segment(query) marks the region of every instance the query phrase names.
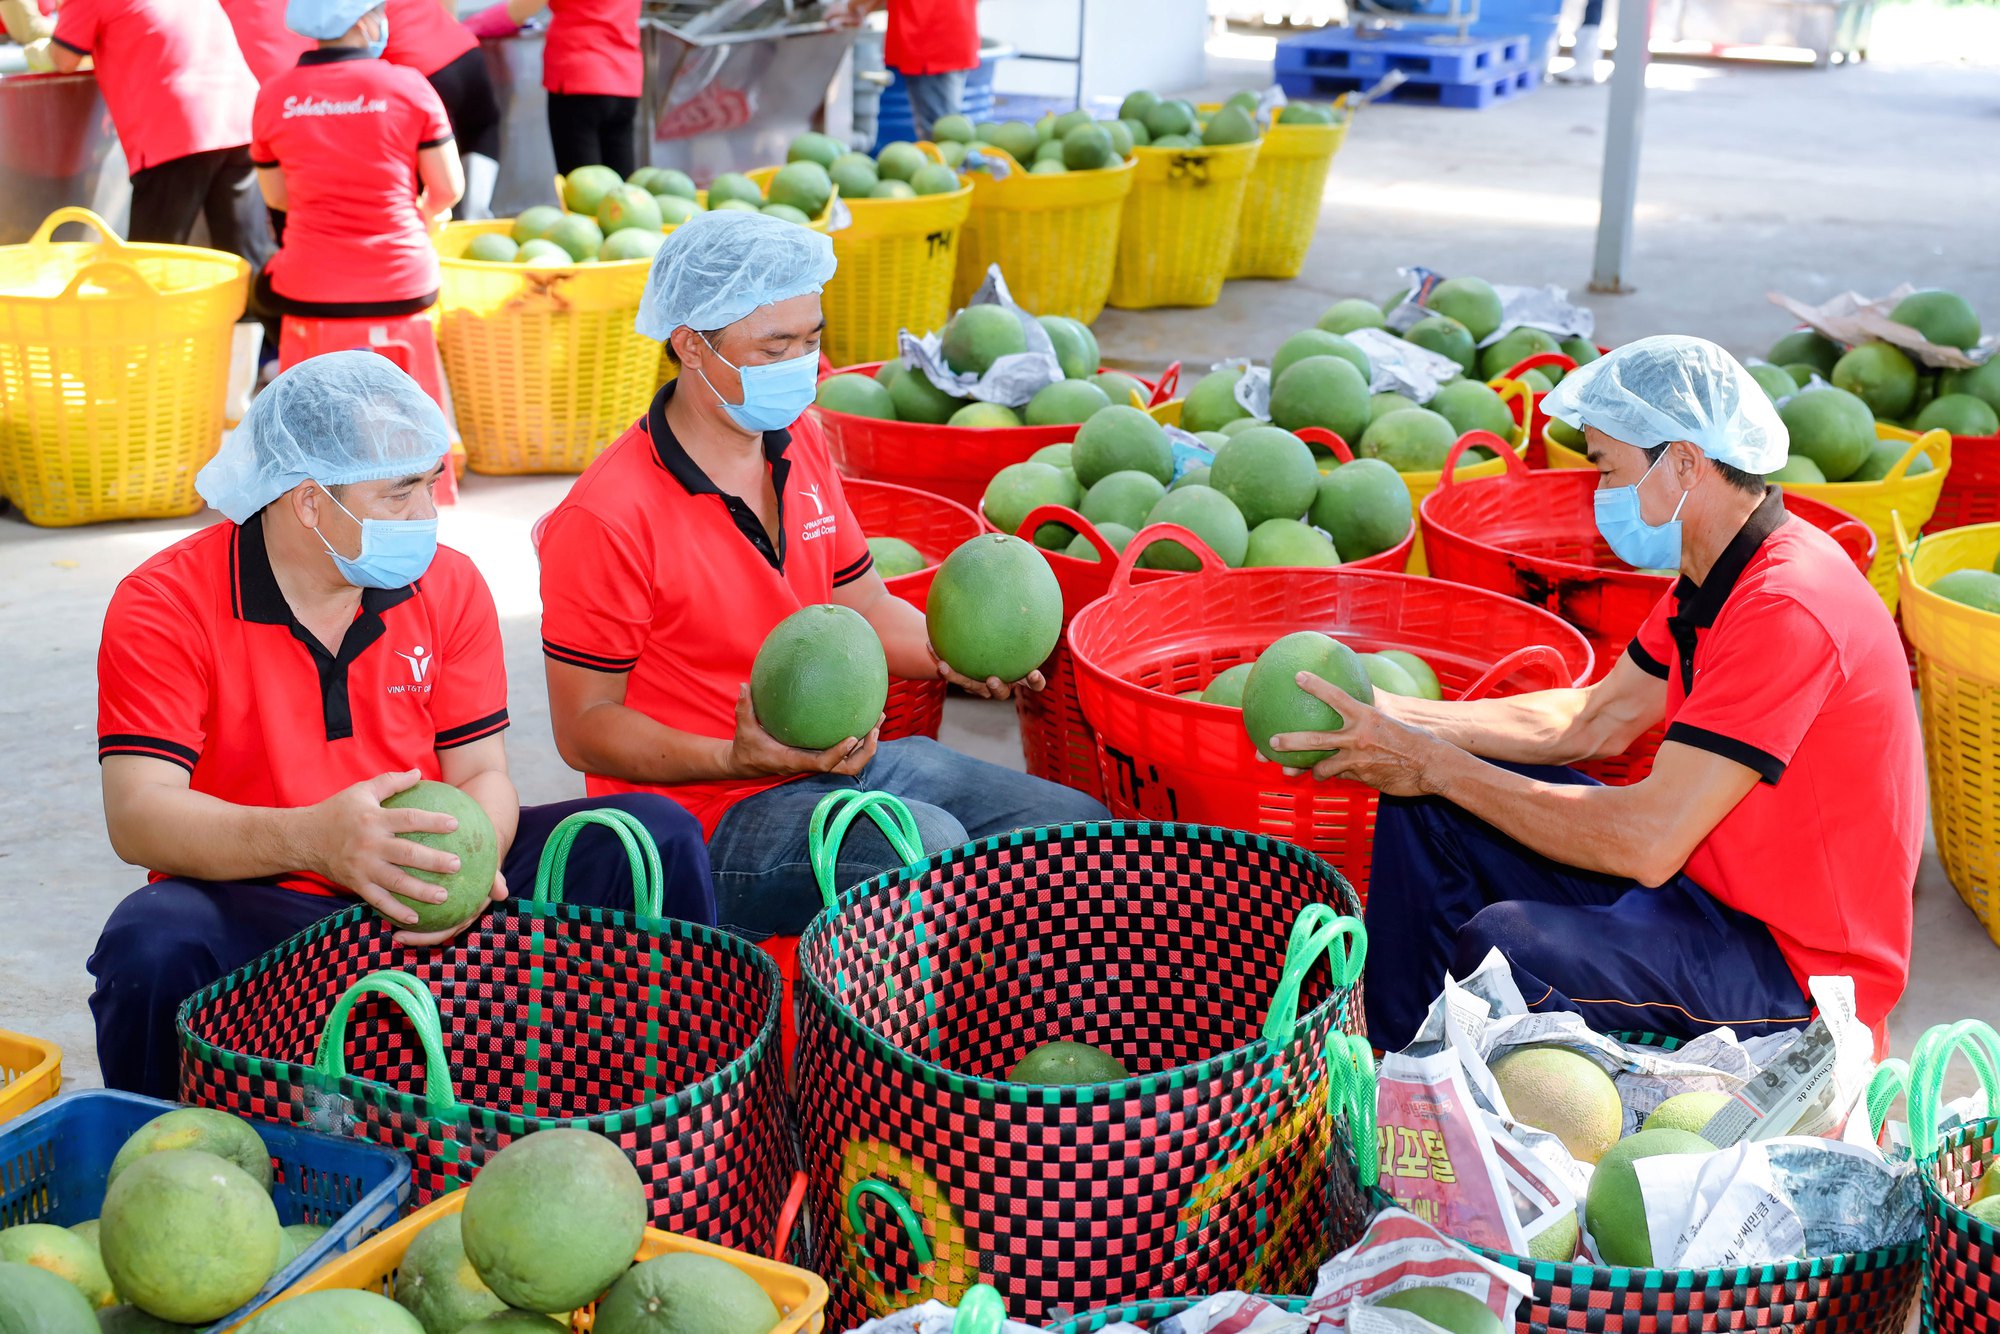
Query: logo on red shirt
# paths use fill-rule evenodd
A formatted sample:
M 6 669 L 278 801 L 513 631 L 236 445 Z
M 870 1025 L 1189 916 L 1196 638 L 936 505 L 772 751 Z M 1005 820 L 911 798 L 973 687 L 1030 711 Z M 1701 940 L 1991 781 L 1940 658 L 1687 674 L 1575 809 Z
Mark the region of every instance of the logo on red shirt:
M 286 96 L 282 117 L 287 120 L 302 117 L 319 117 L 364 114 L 386 114 L 388 107 L 387 99 L 360 97 L 340 101 L 308 97 L 294 96 Z
M 801 533 L 802 540 L 809 541 L 832 535 L 836 529 L 836 517 L 827 513 L 818 483 L 802 488 L 802 494 L 815 505 L 817 516 L 804 522 Z
M 388 693 L 396 694 L 428 691 L 427 679 L 428 673 L 435 663 L 435 654 L 428 652 L 424 646 L 416 645 L 408 652 L 394 651 L 409 666 L 412 684 L 388 686 Z

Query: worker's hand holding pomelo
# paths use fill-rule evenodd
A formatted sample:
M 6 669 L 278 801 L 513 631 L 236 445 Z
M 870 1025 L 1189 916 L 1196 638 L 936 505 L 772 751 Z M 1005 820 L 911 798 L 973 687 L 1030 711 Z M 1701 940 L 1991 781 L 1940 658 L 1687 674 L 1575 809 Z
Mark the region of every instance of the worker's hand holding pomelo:
M 789 776 L 804 773 L 828 773 L 850 776 L 860 773 L 875 756 L 880 734 L 880 719 L 864 738 L 849 737 L 821 750 L 805 750 L 779 741 L 758 720 L 751 702 L 751 688 L 747 683 L 740 689 L 736 709 L 736 731 L 729 754 L 729 766 L 732 773 L 744 776 Z
M 450 942 L 480 919 L 485 904 L 455 925 L 432 931 L 399 930 L 391 937 L 394 944 L 406 948 L 434 948 Z M 510 895 L 503 873 L 496 869 L 487 903 L 500 903 Z
M 419 808 L 389 809 L 381 803 L 416 784 L 421 774 L 414 770 L 377 776 L 344 789 L 307 810 L 304 866 L 357 895 L 384 916 L 401 925 L 418 925 L 421 913 L 398 898 L 439 905 L 449 897 L 445 887 L 418 879 L 411 870 L 449 875 L 459 870 L 459 858 L 441 849 L 428 847 L 401 836 L 415 833 L 450 834 L 459 823 L 451 816 Z
M 1030 671 L 1026 676 L 1011 682 L 1003 681 L 998 677 L 991 677 L 981 680 L 966 676 L 952 668 L 939 654 L 935 646 L 927 642 L 926 647 L 937 666 L 939 676 L 948 682 L 979 696 L 1003 701 L 1011 699 L 1016 691 L 1022 689 L 1038 693 L 1046 687 L 1045 679 L 1039 670 Z
M 1279 734 L 1268 741 L 1273 752 L 1331 752 L 1310 767 L 1316 779 L 1343 778 L 1365 784 L 1389 796 L 1408 797 L 1432 794 L 1427 775 L 1443 743 L 1430 732 L 1402 721 L 1371 703 L 1363 703 L 1345 690 L 1308 672 L 1299 672 L 1294 679 L 1299 689 L 1335 710 L 1341 724 L 1333 730 Z M 1287 767 L 1288 775 L 1302 771 Z

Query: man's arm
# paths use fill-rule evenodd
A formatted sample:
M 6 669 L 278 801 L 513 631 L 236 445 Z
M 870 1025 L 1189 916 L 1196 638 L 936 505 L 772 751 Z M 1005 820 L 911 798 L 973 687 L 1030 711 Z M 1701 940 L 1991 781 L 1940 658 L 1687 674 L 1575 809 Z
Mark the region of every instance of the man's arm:
M 64 44 L 58 39 L 53 39 L 40 49 L 45 56 L 53 72 L 70 73 L 77 71 L 90 58 L 87 53 L 80 52 Z
M 257 179 L 262 197 L 268 209 L 281 213 L 287 212 L 289 208 L 288 191 L 283 170 L 280 166 L 257 167 Z
M 499 850 L 503 860 L 517 832 L 520 805 L 518 792 L 509 775 L 503 735 L 497 732 L 479 740 L 437 751 L 442 781 L 463 791 L 474 799 L 487 814 L 495 830 Z
M 1434 701 L 1377 693 L 1375 705 L 1390 716 L 1428 731 L 1457 748 L 1483 758 L 1511 763 L 1564 764 L 1621 754 L 1636 740 L 1665 717 L 1666 685 L 1623 654 L 1609 674 L 1595 685 L 1474 701 Z
M 933 680 L 941 677 L 979 696 L 1003 700 L 1011 698 L 1015 689 L 1023 686 L 1038 692 L 1045 685 L 1040 671 L 1033 671 L 1021 682 L 1001 682 L 997 677 L 978 682 L 954 671 L 937 656 L 929 641 L 925 614 L 913 605 L 890 592 L 879 572 L 871 568 L 864 575 L 834 589 L 834 601 L 861 613 L 881 639 L 890 674 L 908 680 Z

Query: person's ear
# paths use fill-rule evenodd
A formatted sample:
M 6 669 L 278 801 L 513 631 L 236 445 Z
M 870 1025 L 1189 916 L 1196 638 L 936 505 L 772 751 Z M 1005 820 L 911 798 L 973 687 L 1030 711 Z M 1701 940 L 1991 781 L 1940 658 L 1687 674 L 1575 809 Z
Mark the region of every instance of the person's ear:
M 302 527 L 317 530 L 321 516 L 320 506 L 326 499 L 317 482 L 307 481 L 295 486 L 286 498 L 295 517 Z
M 1673 466 L 1676 478 L 1683 490 L 1691 490 L 1699 479 L 1704 455 L 1698 446 L 1688 441 L 1677 441 L 1670 444 L 1669 451 L 1673 458 Z
M 708 349 L 696 331 L 687 326 L 681 326 L 670 333 L 669 344 L 677 360 L 684 370 L 699 371 L 703 369 L 703 355 Z

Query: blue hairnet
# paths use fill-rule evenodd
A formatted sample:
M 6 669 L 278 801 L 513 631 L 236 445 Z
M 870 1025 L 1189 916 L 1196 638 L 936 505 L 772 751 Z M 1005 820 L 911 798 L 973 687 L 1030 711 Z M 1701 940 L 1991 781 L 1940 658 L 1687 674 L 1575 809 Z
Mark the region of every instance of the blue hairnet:
M 378 353 L 356 350 L 324 354 L 305 360 L 279 376 L 257 395 L 241 423 L 197 476 L 196 489 L 210 505 L 240 524 L 305 479 L 332 486 L 428 472 L 450 449 L 449 431 L 440 408 L 410 376 Z
M 637 333 L 664 343 L 681 326 L 703 331 L 720 329 L 742 319 L 761 306 L 822 290 L 837 268 L 830 238 L 796 223 L 750 211 L 730 210 L 700 213 L 675 229 L 654 256 L 635 324 Z
M 1699 447 L 1706 456 L 1753 474 L 1767 474 L 1785 463 L 1789 436 L 1770 398 L 1741 364 L 1715 343 L 1689 336 L 1661 335 L 1627 343 L 1567 375 L 1540 403 L 1544 412 L 1579 430 L 1587 425 L 1625 443 L 1644 448 L 1683 439 Z
M 284 25 L 297 35 L 322 40 L 333 40 L 344 36 L 363 15 L 383 6 L 385 0 L 287 0 Z

